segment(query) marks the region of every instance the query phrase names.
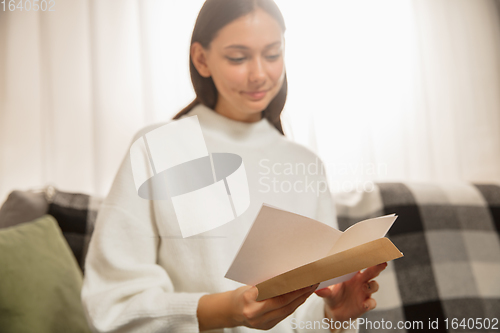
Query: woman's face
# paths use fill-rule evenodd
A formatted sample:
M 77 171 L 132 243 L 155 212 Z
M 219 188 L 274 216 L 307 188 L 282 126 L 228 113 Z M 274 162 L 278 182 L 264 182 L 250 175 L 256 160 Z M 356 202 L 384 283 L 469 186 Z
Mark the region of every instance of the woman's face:
M 284 63 L 284 40 L 282 31 L 278 23 L 266 12 L 258 8 L 253 12 L 237 19 L 221 29 L 211 43 L 208 50 L 203 49 L 199 43 L 193 44 L 194 55 L 193 62 L 202 76 L 206 77 L 211 76 L 218 91 L 218 97 L 215 111 L 232 119 L 248 122 L 253 122 L 261 119 L 260 112 L 264 110 L 282 87 L 285 72 Z

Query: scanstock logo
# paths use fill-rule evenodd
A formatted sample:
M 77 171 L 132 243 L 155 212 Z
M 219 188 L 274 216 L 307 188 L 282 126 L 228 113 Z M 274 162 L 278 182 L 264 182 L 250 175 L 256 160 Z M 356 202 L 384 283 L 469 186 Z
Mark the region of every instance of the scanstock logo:
M 241 156 L 231 153 L 208 153 L 197 115 L 170 122 L 147 133 L 137 139 L 130 148 L 130 157 L 135 185 L 138 194 L 141 198 L 151 200 L 171 200 L 183 238 L 195 235 L 213 229 L 231 221 L 246 211 L 250 203 L 248 183 L 245 169 Z

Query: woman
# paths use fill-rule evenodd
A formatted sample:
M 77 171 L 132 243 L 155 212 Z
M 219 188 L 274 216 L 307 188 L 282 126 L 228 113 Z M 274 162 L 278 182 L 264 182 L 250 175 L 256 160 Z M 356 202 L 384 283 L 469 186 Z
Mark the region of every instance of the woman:
M 89 323 L 99 332 L 193 332 L 227 328 L 226 332 L 244 332 L 262 329 L 278 332 L 314 332 L 304 327 L 306 322 L 320 321 L 324 318 L 339 322 L 355 318 L 376 307 L 371 295 L 379 286 L 373 279 L 387 266 L 382 264 L 358 273 L 349 281 L 316 291 L 317 285 L 256 303 L 258 292 L 256 286 L 245 286 L 224 278 L 226 272 L 262 204 L 266 203 L 310 217 L 335 227 L 336 218 L 329 191 L 310 191 L 296 186 L 306 178 L 311 182 L 327 184 L 324 173 L 303 174 L 278 170 L 275 166 L 306 164 L 317 161 L 317 157 L 307 149 L 286 139 L 281 128 L 280 115 L 286 99 L 287 87 L 284 59 L 284 39 L 285 25 L 280 12 L 272 0 L 207 0 L 198 16 L 191 41 L 190 64 L 191 75 L 197 98 L 173 119 L 197 115 L 208 151 L 235 153 L 242 157 L 247 175 L 250 193 L 250 206 L 246 212 L 231 222 L 195 237 L 181 238 L 172 202 L 143 200 L 136 193 L 128 153 L 123 161 L 107 197 L 100 211 L 87 256 L 82 299 Z M 136 138 L 161 125 L 141 129 Z M 286 191 L 281 184 L 294 184 L 294 191 Z M 330 332 L 330 329 L 315 327 L 317 332 Z

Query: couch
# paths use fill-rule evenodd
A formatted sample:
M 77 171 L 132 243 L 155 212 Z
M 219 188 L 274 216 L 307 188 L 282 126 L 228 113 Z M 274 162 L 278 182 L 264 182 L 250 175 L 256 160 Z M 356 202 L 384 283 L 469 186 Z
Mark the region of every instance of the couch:
M 500 319 L 500 186 L 493 184 L 448 183 L 438 184 L 408 183 L 379 183 L 372 192 L 356 193 L 346 193 L 336 198 L 339 228 L 343 230 L 359 220 L 395 212 L 399 216 L 387 235 L 405 256 L 391 262 L 377 279 L 381 290 L 374 295 L 378 307 L 363 317 L 372 324 L 362 326 L 360 332 L 387 331 L 379 326 L 382 318 L 392 324 L 391 332 L 431 331 L 436 332 L 498 332 L 500 328 L 498 324 L 493 329 L 493 321 Z M 398 329 L 398 322 L 403 328 Z
M 495 184 L 450 183 L 446 184 L 412 183 L 376 183 L 373 190 L 364 192 L 346 192 L 335 196 L 339 228 L 344 230 L 357 221 L 386 214 L 395 213 L 399 216 L 388 235 L 396 246 L 404 253 L 404 257 L 391 262 L 377 279 L 381 290 L 374 294 L 378 308 L 362 316 L 364 322 L 360 327 L 360 332 L 377 332 L 389 330 L 395 332 L 431 331 L 436 332 L 497 332 L 493 325 L 500 317 L 500 186 Z M 84 317 L 79 294 L 83 277 L 85 257 L 101 199 L 84 194 L 63 192 L 51 187 L 38 191 L 12 191 L 0 209 L 0 332 L 90 332 Z

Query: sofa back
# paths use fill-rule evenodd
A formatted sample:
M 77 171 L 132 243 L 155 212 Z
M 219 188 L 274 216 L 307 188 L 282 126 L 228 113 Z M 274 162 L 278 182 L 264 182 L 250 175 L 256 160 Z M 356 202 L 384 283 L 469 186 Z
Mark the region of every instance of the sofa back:
M 445 332 L 478 327 L 475 318 L 480 318 L 482 326 L 486 325 L 486 319 L 492 320 L 500 316 L 500 186 L 492 184 L 470 184 L 462 183 L 440 184 L 406 183 L 376 183 L 373 191 L 344 193 L 336 196 L 337 214 L 340 230 L 344 230 L 354 223 L 369 218 L 396 212 L 398 218 L 389 232 L 389 236 L 395 245 L 404 253 L 404 257 L 391 262 L 377 279 L 381 290 L 373 295 L 377 302 L 377 308 L 367 313 L 362 319 L 368 322 L 360 327 L 360 332 L 384 331 L 383 323 L 392 325 L 391 331 L 399 332 L 424 331 L 429 330 L 429 324 L 438 325 L 437 332 Z M 0 210 L 0 228 L 28 221 L 35 215 L 50 214 L 55 217 L 83 273 L 87 248 L 94 228 L 97 212 L 102 199 L 79 193 L 68 193 L 49 188 L 42 195 L 19 191 L 12 192 Z M 406 325 L 408 328 L 394 329 L 397 325 Z

